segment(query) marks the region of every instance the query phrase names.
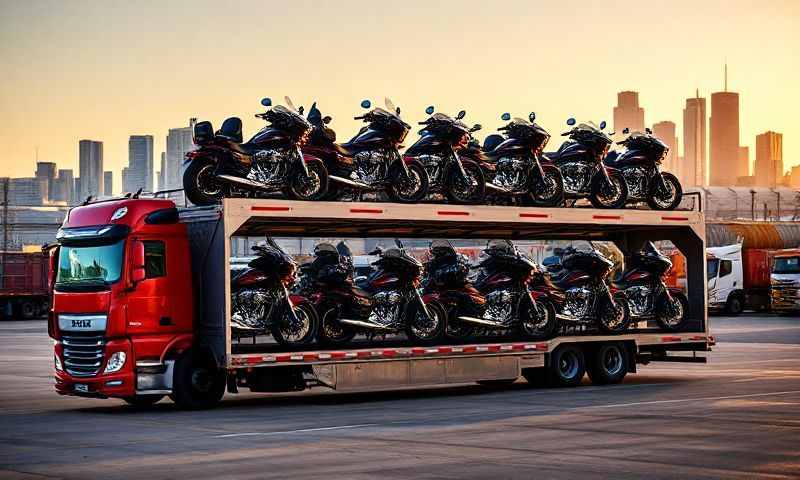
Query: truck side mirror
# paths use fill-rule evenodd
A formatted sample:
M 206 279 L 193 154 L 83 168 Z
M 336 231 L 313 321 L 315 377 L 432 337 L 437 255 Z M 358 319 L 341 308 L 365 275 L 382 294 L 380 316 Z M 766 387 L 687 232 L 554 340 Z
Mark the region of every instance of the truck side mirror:
M 145 257 L 144 242 L 137 240 L 133 242 L 132 251 L 132 260 L 131 264 L 132 270 L 131 278 L 133 286 L 144 280 L 146 276 L 145 265 Z
M 52 296 L 54 290 L 54 286 L 58 271 L 59 260 L 60 246 L 56 245 L 51 247 L 47 246 L 46 250 L 49 250 L 48 267 L 48 290 Z M 42 250 L 45 250 L 44 246 Z

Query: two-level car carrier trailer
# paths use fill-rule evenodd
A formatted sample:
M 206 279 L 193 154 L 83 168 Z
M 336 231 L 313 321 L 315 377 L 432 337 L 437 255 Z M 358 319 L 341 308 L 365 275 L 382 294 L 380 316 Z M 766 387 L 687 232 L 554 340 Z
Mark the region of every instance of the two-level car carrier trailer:
M 578 385 L 587 371 L 594 384 L 616 383 L 640 364 L 656 361 L 704 362 L 714 342 L 709 333 L 706 308 L 705 221 L 700 211 L 599 210 L 587 208 L 555 209 L 504 206 L 408 205 L 384 203 L 307 202 L 261 199 L 225 199 L 221 206 L 177 209 L 167 200 L 125 199 L 74 208 L 60 233 L 61 248 L 122 242 L 124 255 L 118 281 L 95 291 L 60 291 L 56 281 L 49 331 L 56 341 L 56 389 L 60 394 L 123 398 L 132 403 L 151 403 L 169 394 L 183 408 L 212 407 L 225 393 L 245 388 L 259 392 L 298 391 L 317 384 L 339 390 L 387 388 L 476 382 L 502 384 L 524 377 L 531 383 L 564 386 Z M 586 331 L 561 335 L 548 341 L 530 342 L 496 337 L 468 343 L 422 346 L 399 340 L 326 350 L 316 346 L 290 352 L 274 343 L 253 345 L 237 341 L 231 329 L 231 288 L 230 275 L 233 238 L 254 236 L 333 238 L 418 238 L 613 241 L 623 252 L 637 250 L 645 241 L 670 240 L 685 257 L 689 322 L 680 333 L 665 333 L 654 326 L 638 325 L 622 335 L 608 335 Z M 152 247 L 165 266 L 155 268 L 156 277 L 146 272 L 142 241 Z M 55 249 L 52 270 L 67 264 Z M 117 232 L 113 239 L 100 239 L 102 230 Z M 167 244 L 156 245 L 163 234 Z

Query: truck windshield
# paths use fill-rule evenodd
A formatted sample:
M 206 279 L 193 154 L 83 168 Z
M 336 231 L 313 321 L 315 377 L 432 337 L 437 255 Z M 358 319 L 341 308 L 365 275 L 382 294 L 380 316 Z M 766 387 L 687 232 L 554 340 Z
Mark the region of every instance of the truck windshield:
M 92 289 L 103 288 L 119 280 L 122 266 L 124 239 L 109 245 L 85 247 L 62 246 L 59 256 L 59 263 L 56 281 L 56 287 L 62 289 L 80 289 L 85 288 Z
M 710 280 L 716 278 L 718 273 L 719 261 L 718 259 L 708 259 L 707 262 L 707 279 Z
M 781 274 L 796 274 L 800 273 L 800 257 L 777 257 L 775 261 L 772 273 Z

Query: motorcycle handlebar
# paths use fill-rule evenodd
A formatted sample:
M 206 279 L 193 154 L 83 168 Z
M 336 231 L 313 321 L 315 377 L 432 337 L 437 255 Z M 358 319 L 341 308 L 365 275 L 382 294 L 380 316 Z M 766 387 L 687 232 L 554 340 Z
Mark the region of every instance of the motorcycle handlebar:
M 363 116 L 356 116 L 355 115 L 354 120 L 363 120 L 365 117 L 365 115 L 361 115 Z

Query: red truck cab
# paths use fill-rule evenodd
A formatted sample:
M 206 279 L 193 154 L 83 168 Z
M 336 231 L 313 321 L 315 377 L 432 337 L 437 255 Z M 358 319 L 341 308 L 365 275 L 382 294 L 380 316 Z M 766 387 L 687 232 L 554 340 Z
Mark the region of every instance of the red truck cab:
M 192 347 L 194 308 L 189 247 L 186 226 L 179 222 L 176 206 L 171 200 L 130 198 L 99 202 L 75 207 L 68 214 L 57 235 L 58 246 L 51 251 L 50 284 L 53 291 L 52 307 L 49 318 L 49 334 L 55 341 L 55 388 L 59 394 L 98 397 L 119 397 L 136 404 L 152 403 L 172 392 L 174 361 Z

